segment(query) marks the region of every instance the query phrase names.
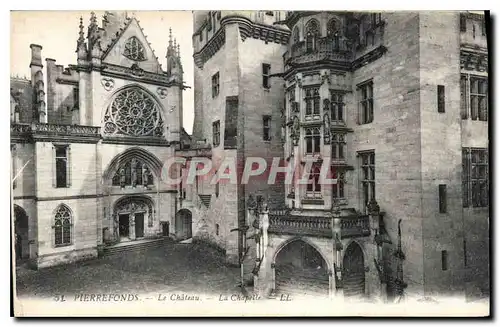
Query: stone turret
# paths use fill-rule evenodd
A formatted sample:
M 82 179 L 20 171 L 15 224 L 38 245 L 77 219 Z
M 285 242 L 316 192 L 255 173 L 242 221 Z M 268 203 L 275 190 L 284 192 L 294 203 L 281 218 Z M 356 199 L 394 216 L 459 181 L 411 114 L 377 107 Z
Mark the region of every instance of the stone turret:
M 80 17 L 79 33 L 79 37 L 77 41 L 77 47 L 76 51 L 77 55 L 77 61 L 79 65 L 84 65 L 88 63 L 88 50 L 87 45 L 85 41 L 84 32 L 83 17 Z
M 31 70 L 31 83 L 33 88 L 34 96 L 34 102 L 33 109 L 35 112 L 35 117 L 37 117 L 39 122 L 43 123 L 47 123 L 47 118 L 45 96 L 45 90 L 44 79 L 42 69 L 43 69 L 42 60 L 41 54 L 42 46 L 34 44 L 31 44 L 30 47 L 32 51 L 30 66 Z
M 172 31 L 170 27 L 169 32 L 169 39 L 166 57 L 167 61 L 167 74 L 171 76 L 173 81 L 174 80 L 182 84 L 183 75 L 183 71 L 181 62 L 180 57 L 180 45 L 178 45 L 176 39 L 172 40 Z

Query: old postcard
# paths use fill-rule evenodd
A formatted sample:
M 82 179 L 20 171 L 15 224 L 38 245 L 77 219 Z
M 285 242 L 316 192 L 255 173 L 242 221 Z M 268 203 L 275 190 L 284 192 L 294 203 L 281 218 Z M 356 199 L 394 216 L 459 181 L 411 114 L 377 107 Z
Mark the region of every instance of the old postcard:
M 489 12 L 477 11 L 420 12 L 322 11 L 12 11 L 11 16 L 11 67 L 10 90 L 12 260 L 15 315 L 19 317 L 50 316 L 463 316 L 486 317 L 490 315 L 490 211 L 488 118 L 490 109 L 488 68 Z

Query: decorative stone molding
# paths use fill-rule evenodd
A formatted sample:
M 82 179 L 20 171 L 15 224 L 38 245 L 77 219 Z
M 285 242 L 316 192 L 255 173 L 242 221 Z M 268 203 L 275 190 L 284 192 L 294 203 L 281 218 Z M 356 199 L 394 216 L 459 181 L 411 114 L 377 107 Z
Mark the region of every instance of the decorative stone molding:
M 487 51 L 480 49 L 466 49 L 462 48 L 460 52 L 460 63 L 461 69 L 473 71 L 477 71 L 484 72 L 488 70 L 488 55 Z
M 362 56 L 354 60 L 351 65 L 351 70 L 355 70 L 359 68 L 380 58 L 384 54 L 387 52 L 387 48 L 382 45 Z
M 111 91 L 114 87 L 114 80 L 110 78 L 103 78 L 101 81 L 102 86 L 103 86 L 106 91 Z
M 11 124 L 10 131 L 11 129 L 11 139 L 22 142 L 41 141 L 59 141 L 79 143 L 97 143 L 101 138 L 100 127 L 76 125 L 46 124 L 48 123 L 33 123 L 31 124 Z
M 218 31 L 205 45 L 202 49 L 193 55 L 194 60 L 195 64 L 198 68 L 202 69 L 204 64 L 225 44 L 225 28 L 221 27 Z
M 196 66 L 201 69 L 206 62 L 225 44 L 225 25 L 232 24 L 238 24 L 240 34 L 243 42 L 248 38 L 260 39 L 266 42 L 271 42 L 285 45 L 289 43 L 290 31 L 272 26 L 269 26 L 255 23 L 245 17 L 234 15 L 236 16 L 226 16 L 220 21 L 221 26 L 215 34 L 206 44 L 201 50 L 194 54 L 194 58 Z
M 158 87 L 157 90 L 157 94 L 158 94 L 160 98 L 164 99 L 167 95 L 168 93 L 167 89 L 162 87 Z

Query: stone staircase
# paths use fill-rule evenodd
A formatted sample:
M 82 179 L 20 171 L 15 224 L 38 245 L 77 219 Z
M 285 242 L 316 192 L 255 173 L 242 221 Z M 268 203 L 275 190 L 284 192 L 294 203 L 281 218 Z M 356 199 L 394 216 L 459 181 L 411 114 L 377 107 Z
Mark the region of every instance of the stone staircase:
M 103 256 L 113 255 L 133 251 L 142 251 L 155 248 L 161 247 L 169 243 L 174 243 L 170 238 L 159 238 L 157 239 L 151 239 L 119 243 L 118 244 L 106 247 L 103 250 Z
M 321 272 L 310 269 L 299 270 L 299 269 L 292 270 L 283 267 L 276 269 L 276 294 L 289 294 L 292 296 L 300 297 L 304 296 L 321 297 L 327 297 L 329 292 L 329 282 L 328 275 Z
M 210 206 L 211 199 L 212 195 L 210 194 L 200 194 L 198 195 L 201 201 L 206 208 L 209 208 Z
M 343 285 L 344 297 L 361 298 L 365 295 L 365 280 L 364 273 L 352 273 L 344 276 Z

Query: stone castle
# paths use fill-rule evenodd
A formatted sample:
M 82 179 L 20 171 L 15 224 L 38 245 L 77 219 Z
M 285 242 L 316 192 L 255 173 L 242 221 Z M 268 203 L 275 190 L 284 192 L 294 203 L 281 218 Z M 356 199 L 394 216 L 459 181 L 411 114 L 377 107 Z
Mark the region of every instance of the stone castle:
M 118 243 L 149 239 L 201 240 L 224 251 L 228 263 L 243 265 L 244 279 L 264 296 L 303 290 L 327 296 L 370 297 L 391 300 L 403 296 L 478 296 L 489 291 L 488 50 L 485 15 L 474 12 L 439 12 L 194 11 L 193 40 L 195 112 L 192 136 L 184 132 L 182 117 L 183 72 L 178 47 L 170 40 L 166 50 L 167 67 L 164 71 L 135 18 L 124 13 L 107 12 L 100 26 L 93 13 L 86 31 L 81 21 L 77 47 L 77 64 L 65 68 L 46 58 L 44 75 L 40 46 L 32 44 L 31 80 L 11 79 L 11 145 L 13 177 L 23 168 L 13 184 L 17 255 L 39 268 L 97 256 Z M 195 184 L 162 184 L 162 163 L 176 155 L 192 160 L 202 156 L 217 164 L 229 159 L 243 166 L 248 157 L 261 157 L 270 165 L 274 157 L 299 167 L 310 165 L 309 184 L 266 183 L 256 178 L 243 185 L 197 179 Z M 336 184 L 321 185 L 319 166 L 327 159 Z M 188 164 L 175 173 L 186 176 Z

